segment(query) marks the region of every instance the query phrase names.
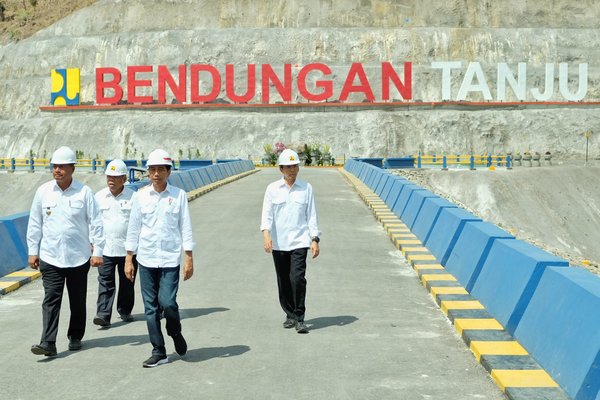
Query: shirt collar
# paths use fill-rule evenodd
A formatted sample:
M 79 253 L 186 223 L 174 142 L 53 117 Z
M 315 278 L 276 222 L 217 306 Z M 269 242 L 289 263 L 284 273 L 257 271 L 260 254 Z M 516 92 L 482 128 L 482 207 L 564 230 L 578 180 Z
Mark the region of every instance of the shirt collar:
M 58 185 L 55 179 L 53 182 L 53 190 L 55 191 L 66 192 L 72 190 L 73 190 L 77 191 L 84 185 L 74 179 L 72 179 L 72 181 L 69 187 L 68 187 L 63 191 Z

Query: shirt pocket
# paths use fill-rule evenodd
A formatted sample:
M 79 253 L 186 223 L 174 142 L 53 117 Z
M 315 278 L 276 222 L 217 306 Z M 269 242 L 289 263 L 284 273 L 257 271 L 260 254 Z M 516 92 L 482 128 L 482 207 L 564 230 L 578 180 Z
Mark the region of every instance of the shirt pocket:
M 122 201 L 124 202 L 120 202 L 120 211 L 122 215 L 126 215 L 127 216 L 130 214 L 131 210 L 131 202 L 129 201 Z
M 166 214 L 167 214 L 168 221 L 173 224 L 177 224 L 179 222 L 180 216 L 180 207 L 178 206 L 173 206 L 168 209 Z
M 84 211 L 84 202 L 81 200 L 69 200 L 69 208 L 71 215 L 79 215 L 83 213 Z

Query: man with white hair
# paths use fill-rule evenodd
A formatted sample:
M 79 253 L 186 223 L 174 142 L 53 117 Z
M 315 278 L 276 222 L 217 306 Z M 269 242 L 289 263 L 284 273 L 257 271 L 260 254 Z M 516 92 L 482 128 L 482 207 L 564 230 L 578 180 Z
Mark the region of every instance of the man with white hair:
M 69 341 L 69 350 L 74 351 L 81 349 L 86 323 L 86 309 L 87 279 L 90 266 L 99 266 L 103 264 L 102 254 L 104 243 L 101 217 L 90 188 L 73 179 L 76 161 L 75 152 L 65 145 L 54 152 L 50 161 L 54 180 L 45 183 L 37 189 L 31 207 L 27 230 L 28 262 L 31 268 L 40 270 L 44 289 L 44 297 L 42 305 L 43 327 L 40 343 L 32 346 L 31 353 L 51 357 L 57 354 L 56 342 L 62 298 L 65 284 L 67 289 L 71 314 L 67 334 Z M 94 251 L 90 251 L 90 239 Z
M 299 158 L 297 153 L 290 149 L 284 149 L 278 159 L 279 168 L 283 178 L 268 185 L 264 196 L 260 229 L 263 233 L 263 247 L 266 253 L 272 253 L 276 271 L 280 304 L 286 315 L 283 328 L 295 328 L 298 333 L 308 333 L 308 328 L 304 322 L 305 312 L 306 278 L 306 260 L 309 248 L 313 259 L 319 255 L 319 230 L 317 224 L 317 213 L 313 191 L 311 184 L 297 178 L 299 171 Z
M 102 216 L 105 244 L 103 254 L 103 265 L 98 268 L 98 288 L 97 311 L 93 323 L 102 327 L 109 327 L 111 323 L 112 310 L 115 298 L 116 286 L 115 270 L 119 277 L 119 287 L 116 302 L 117 311 L 124 322 L 130 322 L 134 320 L 131 314 L 135 301 L 134 283 L 125 276 L 124 268 L 126 252 L 125 247 L 132 197 L 135 192 L 126 185 L 128 170 L 126 164 L 121 159 L 115 159 L 108 164 L 105 171 L 107 187 L 96 193 L 95 198 Z M 134 257 L 133 257 L 134 270 L 138 267 Z

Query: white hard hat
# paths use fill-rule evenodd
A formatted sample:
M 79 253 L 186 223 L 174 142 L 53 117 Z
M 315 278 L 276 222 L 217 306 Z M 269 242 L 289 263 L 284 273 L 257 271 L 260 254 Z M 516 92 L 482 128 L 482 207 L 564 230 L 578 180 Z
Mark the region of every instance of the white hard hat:
M 62 146 L 55 151 L 52 156 L 50 163 L 53 164 L 76 164 L 76 156 L 73 150 L 66 146 Z
M 126 164 L 120 159 L 115 159 L 110 162 L 107 166 L 105 171 L 105 175 L 110 176 L 121 176 L 126 175 L 128 174 L 128 170 Z
M 164 150 L 160 149 L 156 149 L 149 154 L 146 164 L 147 167 L 155 165 L 165 165 L 172 166 L 172 160 L 169 154 Z
M 278 161 L 278 165 L 296 165 L 300 163 L 299 157 L 297 153 L 294 151 L 290 149 L 284 149 L 279 156 Z

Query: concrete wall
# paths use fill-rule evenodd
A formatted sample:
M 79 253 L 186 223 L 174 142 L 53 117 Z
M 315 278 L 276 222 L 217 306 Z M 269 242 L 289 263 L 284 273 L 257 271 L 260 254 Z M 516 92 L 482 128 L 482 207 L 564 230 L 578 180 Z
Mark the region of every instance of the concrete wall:
M 448 2 L 344 1 L 183 1 L 101 1 L 68 17 L 27 40 L 0 47 L 0 156 L 24 156 L 31 150 L 41 155 L 65 143 L 88 154 L 109 158 L 146 154 L 159 145 L 174 154 L 196 148 L 207 158 L 261 156 L 264 143 L 299 144 L 317 142 L 330 144 L 337 161 L 346 156 L 396 156 L 423 150 L 427 152 L 548 151 L 567 157 L 582 156 L 581 135 L 600 126 L 600 118 L 594 107 L 499 109 L 468 111 L 462 109 L 332 110 L 321 112 L 309 109 L 287 111 L 258 109 L 250 112 L 228 110 L 198 111 L 130 111 L 54 113 L 40 112 L 39 107 L 50 103 L 50 68 L 81 67 L 81 98 L 94 100 L 94 70 L 98 66 L 167 65 L 173 72 L 179 64 L 206 63 L 222 68 L 229 62 L 241 68 L 250 63 L 280 65 L 284 63 L 301 66 L 311 62 L 323 62 L 335 69 L 333 80 L 339 89 L 352 62 L 361 62 L 369 75 L 377 73 L 383 60 L 399 65 L 408 60 L 414 63 L 413 99 L 441 99 L 440 72 L 431 70 L 431 61 L 480 62 L 493 92 L 497 64 L 504 61 L 514 68 L 519 61 L 528 63 L 528 86 L 543 85 L 544 63 L 566 62 L 575 70 L 581 62 L 589 63 L 589 89 L 586 100 L 600 99 L 600 35 L 595 27 L 600 6 L 591 0 L 575 3 L 565 0 L 553 2 L 553 6 L 513 0 L 505 2 L 455 1 Z M 599 141 L 593 135 L 590 145 L 591 154 L 600 155 Z M 464 70 L 454 77 L 451 90 L 456 95 Z M 381 85 L 378 77 L 370 79 L 376 93 Z M 238 79 L 235 89 L 242 93 L 246 81 Z M 576 90 L 576 74 L 570 88 Z

